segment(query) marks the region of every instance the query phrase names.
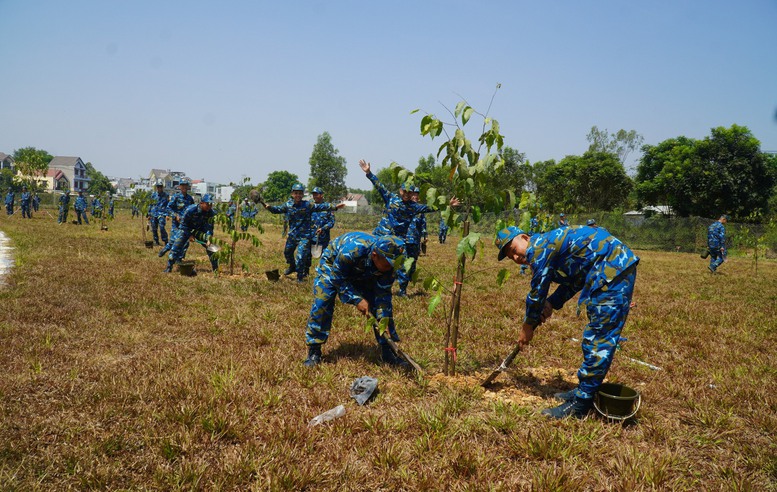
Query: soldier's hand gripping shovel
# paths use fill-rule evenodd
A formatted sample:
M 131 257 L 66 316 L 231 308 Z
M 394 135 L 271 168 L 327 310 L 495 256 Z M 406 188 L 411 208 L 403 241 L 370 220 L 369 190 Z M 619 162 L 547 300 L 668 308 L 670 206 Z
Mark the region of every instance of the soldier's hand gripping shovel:
M 373 324 L 373 329 L 377 337 L 381 337 L 386 341 L 393 352 L 399 357 L 403 359 L 408 362 L 419 375 L 423 373 L 423 369 L 407 354 L 399 347 L 395 341 L 391 339 L 387 332 L 380 333 L 376 324 Z
M 514 359 L 522 349 L 523 345 L 520 343 L 515 346 L 515 347 L 511 353 L 504 360 L 483 382 L 480 386 L 488 386 L 498 375 L 509 367 L 512 363 Z

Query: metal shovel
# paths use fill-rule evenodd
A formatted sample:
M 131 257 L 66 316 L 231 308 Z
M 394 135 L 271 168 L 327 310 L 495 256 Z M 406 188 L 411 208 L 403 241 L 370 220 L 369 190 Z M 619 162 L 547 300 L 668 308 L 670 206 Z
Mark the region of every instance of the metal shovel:
M 501 364 L 485 379 L 481 385 L 485 387 L 491 383 L 498 375 L 509 367 L 522 348 L 522 344 L 517 344 L 513 350 Z
M 409 363 L 418 374 L 423 374 L 423 369 L 407 354 L 403 351 L 401 349 L 394 340 L 391 339 L 385 331 L 381 334 L 376 326 L 373 325 L 373 329 L 376 335 L 383 338 L 388 344 L 392 351 L 399 357 L 403 359 Z

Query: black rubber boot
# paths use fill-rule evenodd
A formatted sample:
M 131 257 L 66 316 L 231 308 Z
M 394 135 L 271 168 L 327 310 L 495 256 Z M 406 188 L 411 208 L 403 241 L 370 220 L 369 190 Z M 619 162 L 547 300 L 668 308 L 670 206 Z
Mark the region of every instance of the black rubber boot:
M 576 387 L 571 389 L 565 392 L 561 392 L 554 394 L 554 398 L 555 398 L 562 401 L 568 401 L 572 400 L 575 396 Z
M 159 252 L 158 255 L 159 258 L 163 257 L 168 250 L 166 248 L 162 248 Z
M 289 275 L 296 272 L 296 268 L 295 267 L 290 265 L 284 272 L 284 275 Z
M 392 366 L 404 368 L 410 367 L 409 366 L 408 362 L 401 358 L 396 355 L 388 344 L 380 344 L 381 352 L 381 358 L 383 362 Z
M 592 407 L 593 399 L 584 399 L 573 397 L 573 399 L 565 402 L 556 407 L 543 410 L 540 414 L 557 419 L 562 419 L 572 416 L 581 419 L 585 417 L 588 414 Z
M 172 270 L 174 263 L 174 261 L 172 260 L 168 260 L 168 262 L 167 266 L 164 271 L 166 273 L 170 273 Z
M 311 368 L 316 366 L 320 364 L 322 357 L 321 346 L 317 344 L 318 345 L 308 345 L 308 356 L 303 364 L 307 367 Z

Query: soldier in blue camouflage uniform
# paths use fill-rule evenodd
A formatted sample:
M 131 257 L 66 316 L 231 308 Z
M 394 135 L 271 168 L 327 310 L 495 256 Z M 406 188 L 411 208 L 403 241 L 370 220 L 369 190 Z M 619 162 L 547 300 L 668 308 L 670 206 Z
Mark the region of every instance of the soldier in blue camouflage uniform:
M 213 197 L 209 194 L 205 194 L 199 204 L 191 204 L 182 212 L 179 227 L 175 230 L 167 266 L 164 272 L 171 273 L 173 265 L 184 259 L 190 243 L 190 239 L 194 238 L 203 242 L 214 272 L 218 270 L 218 259 L 208 248 L 213 232 L 213 217 L 217 214 L 213 207 Z
M 133 203 L 131 206 L 131 218 L 134 219 L 134 218 L 139 216 L 140 215 L 140 211 L 138 207 Z
M 447 238 L 447 235 L 449 228 L 444 218 L 441 217 L 439 225 L 438 239 L 440 244 L 444 244 Z
M 725 229 L 724 225 L 727 223 L 728 215 L 722 215 L 719 219 L 711 224 L 708 228 L 708 246 L 710 258 L 710 262 L 708 269 L 713 273 L 715 273 L 717 269 L 726 259 L 725 237 Z
M 36 194 L 38 193 L 34 193 L 32 199 L 32 201 L 33 211 L 37 212 L 39 211 L 40 197 Z
M 246 232 L 248 229 L 250 221 L 254 219 L 258 212 L 255 205 L 249 202 L 249 201 L 246 197 L 241 205 L 241 215 L 242 219 L 240 223 L 240 227 L 241 231 Z
M 66 223 L 69 209 L 70 196 L 68 190 L 64 190 L 62 195 L 59 199 L 59 205 L 58 222 L 59 224 Z
M 22 187 L 22 192 L 20 201 L 20 205 L 22 214 L 22 218 L 32 218 L 31 213 L 31 203 L 32 195 L 28 190 L 26 186 Z
M 404 239 L 406 250 L 406 257 L 415 259 L 407 271 L 403 268 L 399 268 L 397 272 L 397 276 L 399 287 L 398 297 L 404 297 L 407 295 L 406 290 L 408 285 L 411 280 L 416 269 L 418 259 L 420 254 L 421 242 L 426 240 L 427 235 L 425 215 L 420 214 L 413 217 L 407 234 Z M 410 190 L 412 200 L 417 203 L 419 199 L 420 189 L 414 186 Z
M 155 245 L 160 245 L 160 237 L 163 244 L 168 242 L 168 235 L 165 229 L 166 223 L 166 216 L 168 213 L 168 204 L 169 200 L 168 195 L 164 190 L 164 183 L 159 179 L 155 185 L 156 191 L 152 193 L 151 198 L 152 203 L 148 213 L 148 217 Z
M 586 223 L 587 226 L 598 228 L 598 226 L 595 219 L 591 218 L 593 219 L 588 219 Z
M 327 248 L 330 241 L 330 231 L 336 222 L 334 215 L 330 210 L 313 212 L 311 217 L 312 233 L 312 244 L 321 245 L 323 249 Z M 319 204 L 323 202 L 323 190 L 319 187 L 315 187 L 312 191 L 312 196 L 315 204 Z
M 531 266 L 533 274 L 530 291 L 526 299 L 526 311 L 518 342 L 524 346 L 531 341 L 536 327 L 552 316 L 553 310 L 561 309 L 566 302 L 579 292 L 578 311 L 585 307 L 589 321 L 582 335 L 583 362 L 578 372 L 578 388 L 555 395 L 565 402 L 554 408 L 543 410 L 542 414 L 556 418 L 571 416 L 584 417 L 591 408 L 593 399 L 609 369 L 624 325 L 628 315 L 636 277 L 636 269 L 639 259 L 627 246 L 604 230 L 586 226 L 564 227 L 530 237 L 519 228 L 511 226 L 497 233 L 496 245 L 499 250 L 498 259 L 509 258 L 517 263 Z M 551 282 L 559 284 L 554 294 L 548 295 Z
M 404 251 L 403 241 L 395 236 L 376 237 L 363 232 L 352 232 L 341 235 L 332 241 L 322 255 L 318 268 L 313 290 L 314 298 L 307 324 L 306 335 L 306 342 L 308 346 L 308 357 L 304 364 L 310 368 L 321 362 L 321 345 L 327 342 L 329 335 L 336 297 L 339 296 L 343 303 L 355 305 L 361 314 L 368 316 L 373 315 L 377 320 L 388 319 L 388 333 L 394 341 L 399 341 L 393 322 L 391 289 L 394 280 L 393 269 L 402 262 Z M 393 365 L 404 365 L 404 361 L 396 357 L 384 339 L 376 337 L 381 348 L 383 361 Z
M 5 203 L 7 215 L 11 216 L 14 212 L 14 207 L 15 195 L 14 191 L 9 189 L 9 190 L 5 197 Z
M 77 216 L 77 222 L 80 226 L 82 223 L 82 219 L 88 225 L 89 223 L 87 215 L 87 210 L 88 206 L 87 199 L 83 195 L 83 191 L 79 191 L 74 204 L 74 210 Z
M 226 217 L 227 215 L 229 225 L 229 229 L 234 229 L 235 224 L 234 223 L 235 216 L 236 212 L 237 209 L 235 204 L 234 201 L 230 201 L 227 208 L 226 213 Z
M 412 201 L 412 194 L 403 183 L 400 189 L 399 195 L 390 192 L 370 170 L 371 164 L 361 159 L 359 165 L 381 196 L 385 205 L 384 216 L 374 230 L 373 234 L 378 236 L 392 234 L 404 239 L 407 235 L 412 220 L 416 215 L 432 212 L 433 209 L 425 205 Z M 458 200 L 454 197 L 450 200 L 451 207 L 459 204 Z
M 91 204 L 92 208 L 92 213 L 93 217 L 97 218 L 101 217 L 103 208 L 103 206 L 99 198 L 100 197 L 95 196 L 93 199 Z
M 303 282 L 308 275 L 311 258 L 310 246 L 311 232 L 311 214 L 318 211 L 334 210 L 342 208 L 345 204 L 332 205 L 328 203 L 315 204 L 302 199 L 304 188 L 303 184 L 297 183 L 292 186 L 292 198 L 282 205 L 272 206 L 265 205 L 266 209 L 274 214 L 284 214 L 290 225 L 284 250 L 284 256 L 288 265 L 284 274 L 289 275 L 296 272 L 298 282 Z
M 564 213 L 560 213 L 559 215 L 558 226 L 561 227 L 569 227 L 569 225 Z
M 108 207 L 108 214 L 112 220 L 115 216 L 115 199 L 109 193 L 108 200 L 109 200 Z
M 186 209 L 194 203 L 194 199 L 188 192 L 190 187 L 190 183 L 188 179 L 182 179 L 179 185 L 179 191 L 172 196 L 167 203 L 167 208 L 164 214 L 171 217 L 171 228 L 169 238 L 165 245 L 158 254 L 161 257 L 172 248 L 173 237 L 175 232 L 179 226 L 182 214 Z

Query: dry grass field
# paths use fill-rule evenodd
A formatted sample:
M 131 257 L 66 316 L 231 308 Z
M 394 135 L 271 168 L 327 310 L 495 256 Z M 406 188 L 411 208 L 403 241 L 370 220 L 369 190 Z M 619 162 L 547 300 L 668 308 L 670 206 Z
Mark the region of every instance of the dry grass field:
M 189 256 L 199 261 L 201 274 L 193 278 L 161 273 L 166 261 L 142 246 L 139 223 L 122 210 L 107 232 L 97 226 L 58 225 L 43 212 L 31 220 L 0 216 L 0 228 L 14 241 L 16 266 L 0 293 L 0 490 L 594 490 L 777 490 L 777 262 L 761 262 L 755 278 L 749 258 L 733 258 L 713 277 L 697 254 L 642 252 L 632 313 L 624 331 L 625 338 L 608 378 L 640 390 L 644 401 L 636 420 L 623 425 L 594 418 L 550 422 L 538 412 L 554 403 L 552 393 L 572 387 L 581 356 L 578 339 L 585 322 L 572 302 L 539 329 L 531 345 L 487 392 L 478 383 L 511 350 L 523 312 L 528 282 L 515 265 L 505 287 L 495 285 L 499 265 L 492 244 L 470 266 L 464 287 L 458 377 L 441 376 L 444 332 L 443 311 L 427 314 L 428 297 L 417 283 L 407 299 L 395 299 L 396 320 L 403 346 L 427 371 L 418 379 L 380 364 L 375 342 L 352 307 L 339 304 L 321 368 L 305 369 L 304 327 L 311 300 L 311 284 L 267 281 L 263 271 L 283 266 L 279 228 L 269 225 L 258 249 L 241 244 L 249 273 L 229 277 L 210 274 L 202 247 L 194 245 Z M 453 279 L 456 236 L 443 245 L 430 240 L 429 255 L 420 259 L 421 274 Z M 365 374 L 379 378 L 379 395 L 362 408 L 348 396 L 352 380 Z M 344 417 L 311 429 L 310 418 L 340 403 L 348 408 Z M 638 359 L 663 368 L 656 372 L 627 358 Z

